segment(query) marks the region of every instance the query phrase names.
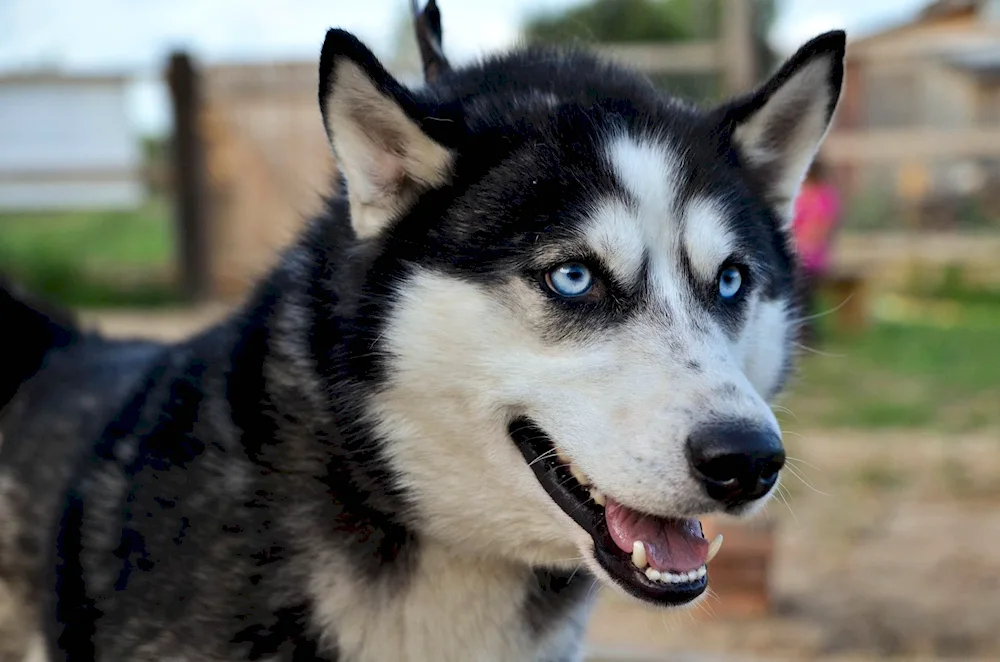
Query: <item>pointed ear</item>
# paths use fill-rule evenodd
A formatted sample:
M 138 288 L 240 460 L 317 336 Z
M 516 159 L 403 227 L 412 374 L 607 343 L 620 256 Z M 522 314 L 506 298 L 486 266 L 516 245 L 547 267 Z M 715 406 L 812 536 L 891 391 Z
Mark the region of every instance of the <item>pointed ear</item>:
M 319 101 L 327 134 L 339 168 L 346 180 L 352 225 L 358 236 L 364 238 L 376 235 L 392 220 L 414 203 L 418 195 L 427 189 L 448 183 L 453 158 L 451 152 L 428 135 L 414 118 L 424 116 L 413 96 L 386 71 L 371 52 L 353 36 L 341 30 L 329 30 L 323 46 L 319 72 Z
M 767 200 L 786 222 L 790 222 L 794 200 L 807 171 L 826 133 L 839 98 L 843 80 L 846 37 L 844 31 L 834 31 L 822 35 L 808 42 L 781 67 L 777 73 L 756 92 L 727 104 L 720 110 L 744 165 L 752 170 L 764 187 Z

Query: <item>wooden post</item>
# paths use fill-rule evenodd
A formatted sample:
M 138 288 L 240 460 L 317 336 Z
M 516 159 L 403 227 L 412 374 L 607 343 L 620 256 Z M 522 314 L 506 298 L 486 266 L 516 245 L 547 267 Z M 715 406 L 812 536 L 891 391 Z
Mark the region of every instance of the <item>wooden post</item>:
M 208 253 L 204 148 L 198 126 L 199 112 L 201 103 L 198 73 L 187 53 L 175 53 L 169 58 L 168 81 L 172 98 L 174 125 L 172 158 L 176 225 L 179 237 L 181 286 L 185 298 L 193 302 L 203 301 L 211 295 Z
M 740 94 L 749 91 L 757 82 L 757 66 L 755 54 L 753 28 L 753 9 L 751 0 L 721 0 L 720 5 L 722 13 L 721 20 L 721 31 L 719 47 L 722 53 L 723 92 L 728 95 Z

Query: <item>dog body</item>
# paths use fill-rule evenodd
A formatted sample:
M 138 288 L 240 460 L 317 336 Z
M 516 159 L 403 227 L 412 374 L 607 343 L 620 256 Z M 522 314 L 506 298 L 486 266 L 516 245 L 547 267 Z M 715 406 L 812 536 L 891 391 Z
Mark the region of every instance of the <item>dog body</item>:
M 18 389 L 0 417 L 0 587 L 25 606 L 5 626 L 25 634 L 38 622 L 51 660 L 575 660 L 597 581 L 657 605 L 686 604 L 704 593 L 710 550 L 694 517 L 711 512 L 750 513 L 772 490 L 783 459 L 776 422 L 767 404 L 788 374 L 795 326 L 794 265 L 787 234 L 791 202 L 830 120 L 840 90 L 844 37 L 838 32 L 811 41 L 757 92 L 707 112 L 664 96 L 641 77 L 583 54 L 528 49 L 445 74 L 422 90 L 405 90 L 351 35 L 331 30 L 321 56 L 319 97 L 322 115 L 343 175 L 343 187 L 238 311 L 218 326 L 181 344 L 115 343 L 82 333 L 9 297 L 10 325 L 33 337 L 38 359 L 6 380 Z

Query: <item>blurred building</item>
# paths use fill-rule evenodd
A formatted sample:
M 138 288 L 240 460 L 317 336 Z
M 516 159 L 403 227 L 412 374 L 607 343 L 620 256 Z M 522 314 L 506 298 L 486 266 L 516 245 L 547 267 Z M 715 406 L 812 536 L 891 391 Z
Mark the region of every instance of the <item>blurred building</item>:
M 837 121 L 824 152 L 840 166 L 842 182 L 850 195 L 865 188 L 893 191 L 902 199 L 917 202 L 979 193 L 1000 174 L 1000 0 L 941 0 L 931 3 L 910 22 L 849 43 L 846 88 Z
M 0 210 L 78 209 L 89 208 L 125 208 L 139 205 L 144 197 L 140 143 L 127 116 L 128 79 L 115 76 L 75 76 L 53 73 L 8 75 L 0 78 Z

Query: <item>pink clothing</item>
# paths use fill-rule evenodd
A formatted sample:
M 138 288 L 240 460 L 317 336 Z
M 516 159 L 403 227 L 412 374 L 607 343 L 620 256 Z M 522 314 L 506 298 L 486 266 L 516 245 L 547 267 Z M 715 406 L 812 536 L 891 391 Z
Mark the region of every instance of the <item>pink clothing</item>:
M 803 183 L 803 185 L 795 203 L 795 214 L 792 226 L 794 240 L 804 268 L 807 272 L 815 274 L 822 273 L 828 268 L 832 243 L 833 232 L 837 224 L 840 208 L 837 190 L 830 184 Z

